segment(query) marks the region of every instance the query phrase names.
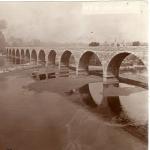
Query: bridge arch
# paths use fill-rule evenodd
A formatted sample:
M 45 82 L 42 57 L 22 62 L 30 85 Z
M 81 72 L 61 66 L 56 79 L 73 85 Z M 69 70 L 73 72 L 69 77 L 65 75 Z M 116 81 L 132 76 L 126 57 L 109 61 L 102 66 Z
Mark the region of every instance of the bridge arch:
M 15 57 L 16 53 L 15 49 L 12 49 L 11 54 L 12 57 L 11 58 L 12 63 L 15 64 L 16 62 L 16 58 Z
M 64 71 L 70 73 L 75 74 L 76 68 L 76 62 L 74 54 L 70 51 L 68 50 L 67 50 L 63 52 L 60 58 L 60 71 Z
M 78 68 L 79 72 L 82 72 L 87 74 L 88 72 L 88 74 L 101 75 L 103 74 L 102 62 L 101 61 L 99 58 L 99 57 L 95 52 L 91 51 L 86 51 L 80 56 L 79 61 Z
M 5 50 L 6 54 L 8 54 L 8 48 L 3 49 Z
M 12 53 L 11 49 L 10 48 L 8 52 L 9 54 L 10 57 Z
M 18 48 L 16 51 L 16 57 L 20 57 L 20 53 Z
M 12 56 L 15 57 L 15 49 L 13 49 L 12 52 Z
M 25 58 L 25 54 L 24 49 L 21 49 L 21 54 L 20 59 L 21 57 L 21 62 L 22 64 L 26 61 L 24 60 Z
M 46 61 L 45 57 L 46 57 L 45 51 L 44 50 L 40 50 L 38 56 L 38 60 L 40 64 L 45 65 Z
M 31 53 L 31 59 L 33 63 L 37 63 L 37 59 L 38 59 L 36 50 L 34 48 Z
M 27 63 L 28 62 L 30 62 L 30 53 L 29 49 L 26 49 L 26 54 L 25 55 Z
M 22 59 L 26 56 L 25 55 L 24 49 L 21 49 L 21 57 Z
M 106 73 L 107 81 L 109 81 L 110 76 L 111 78 L 111 82 L 107 82 L 106 88 L 108 88 L 109 85 L 117 86 L 117 87 L 119 86 L 119 82 L 127 83 L 128 84 L 132 84 L 138 86 L 143 86 L 146 80 L 141 78 L 138 78 L 138 75 L 141 75 L 140 69 L 144 69 L 144 75 L 147 70 L 147 69 L 146 65 L 143 59 L 140 55 L 139 53 L 127 51 L 123 51 L 121 52 L 117 52 L 114 54 L 112 54 L 106 66 Z M 107 101 L 111 111 L 112 111 L 114 115 L 120 115 L 121 112 L 131 110 L 132 106 L 128 109 L 126 103 L 131 100 L 129 97 L 129 101 L 127 98 L 125 103 L 125 97 L 123 96 L 110 96 L 106 94 Z M 142 66 L 142 68 L 134 67 L 135 64 L 138 64 Z M 134 70 L 138 72 L 133 72 L 133 74 L 131 74 L 131 70 Z M 129 69 L 130 74 L 129 75 L 127 74 L 128 70 L 125 69 Z M 116 79 L 117 77 L 117 82 L 112 80 L 113 78 Z M 122 70 L 123 68 L 125 73 L 123 76 L 123 70 Z M 132 104 L 136 104 L 134 101 Z M 104 87 L 104 92 L 105 90 L 105 85 Z M 142 82 L 142 84 L 138 83 L 141 82 Z M 136 108 L 134 107 L 133 107 L 134 109 Z M 132 67 L 127 67 L 130 66 Z M 136 95 L 135 98 L 137 97 Z
M 75 57 L 71 51 L 67 50 L 63 52 L 60 58 L 60 63 L 69 67 L 69 65 L 70 61 L 75 63 L 76 65 Z M 71 59 L 73 60 L 70 60 Z
M 144 66 L 146 69 L 147 71 L 146 65 L 142 59 L 142 58 L 137 55 L 135 54 L 137 53 L 127 52 L 120 52 L 122 53 L 118 53 L 114 55 L 113 54 L 113 58 L 112 56 L 109 62 L 108 62 L 107 66 L 106 70 L 107 68 L 107 74 L 110 75 L 111 75 L 118 78 L 119 77 L 119 73 L 120 67 L 122 63 L 125 59 L 126 58 L 130 55 L 134 56 L 134 58 L 135 58 L 139 61 L 138 63 Z
M 57 54 L 55 50 L 51 50 L 48 55 L 48 64 L 53 65 L 57 64 L 56 63 L 56 54 Z
M 18 48 L 16 51 L 16 64 L 20 64 L 20 52 Z

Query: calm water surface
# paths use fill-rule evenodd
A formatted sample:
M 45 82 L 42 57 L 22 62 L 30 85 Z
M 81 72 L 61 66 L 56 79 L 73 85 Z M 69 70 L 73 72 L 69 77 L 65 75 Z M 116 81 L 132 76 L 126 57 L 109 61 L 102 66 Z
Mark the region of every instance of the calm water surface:
M 146 124 L 148 120 L 148 90 L 145 90 L 141 88 L 137 88 L 136 92 L 129 92 L 130 94 L 123 96 L 124 95 L 119 96 L 120 102 L 122 107 L 124 111 L 129 117 L 132 121 L 133 120 L 138 124 Z M 19 65 L 13 64 L 17 62 L 15 59 L 5 58 L 7 57 L 1 57 L 1 68 L 2 68 L 6 66 L 10 66 L 14 67 Z M 126 84 L 120 83 L 120 87 L 128 87 L 132 89 L 137 87 Z M 146 71 L 142 71 L 140 75 L 144 77 L 144 76 L 147 77 L 147 73 Z M 13 89 L 10 89 L 9 92 L 12 92 L 15 86 L 14 85 Z M 121 75 L 124 76 L 126 76 L 126 73 L 125 73 Z M 131 90 L 129 89 L 129 91 L 133 91 Z M 136 75 L 138 74 L 136 73 L 135 73 Z M 128 73 L 131 74 L 133 73 Z M 119 90 L 118 93 L 119 95 Z M 17 86 L 19 86 L 18 84 Z
M 113 127 L 107 126 L 105 123 L 89 112 L 81 107 L 73 104 L 65 97 L 57 93 L 51 92 L 38 92 L 30 91 L 23 87 L 35 81 L 30 77 L 19 75 L 12 75 L 14 76 L 2 77 L 0 79 L 0 118 L 1 122 L 0 129 L 0 149 L 5 150 L 11 148 L 14 150 L 47 150 L 51 149 L 56 150 L 97 150 L 101 149 L 106 150 L 110 149 L 113 150 L 127 150 L 144 150 L 148 147 L 144 145 L 127 133 Z M 128 114 L 132 118 L 143 123 L 147 121 L 147 98 L 146 91 L 137 93 L 134 93 L 128 96 L 121 96 L 121 103 L 124 109 Z M 142 98 L 145 97 L 145 100 Z

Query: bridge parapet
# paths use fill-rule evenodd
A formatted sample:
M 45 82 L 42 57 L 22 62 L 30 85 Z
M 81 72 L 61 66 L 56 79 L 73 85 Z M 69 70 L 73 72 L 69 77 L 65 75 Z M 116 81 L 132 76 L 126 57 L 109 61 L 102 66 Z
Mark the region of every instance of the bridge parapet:
M 86 46 L 82 47 L 68 47 L 70 46 L 62 47 L 6 47 L 6 49 L 8 48 L 9 50 L 9 48 L 13 49 L 11 48 L 18 49 L 16 48 L 21 49 L 19 48 L 26 49 L 45 49 L 45 50 L 47 49 L 52 50 L 50 49 L 59 50 L 90 50 L 88 49 L 97 51 L 102 50 L 102 51 L 105 50 L 112 51 L 112 50 L 116 51 L 117 50 L 121 51 L 119 50 L 142 50 L 140 49 L 144 50 L 148 50 L 148 46 L 105 46 L 99 45 L 101 46 L 93 47 Z

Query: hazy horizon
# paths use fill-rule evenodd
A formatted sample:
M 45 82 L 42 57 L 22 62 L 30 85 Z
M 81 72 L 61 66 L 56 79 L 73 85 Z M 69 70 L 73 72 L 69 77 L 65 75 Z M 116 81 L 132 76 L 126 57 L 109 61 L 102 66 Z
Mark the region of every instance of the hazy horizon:
M 58 42 L 63 43 L 67 42 L 78 43 L 86 43 L 90 41 L 98 41 L 102 42 L 107 41 L 114 41 L 115 39 L 121 41 L 132 41 L 139 40 L 137 41 L 147 42 L 148 38 L 148 19 L 147 2 L 138 2 L 125 2 L 121 5 L 115 2 L 112 4 L 107 4 L 103 2 L 93 2 L 89 3 L 85 2 L 0 2 L 0 20 L 5 20 L 7 23 L 7 28 L 3 30 L 3 31 L 7 40 L 11 37 L 21 38 L 26 41 L 29 41 L 33 39 L 38 39 L 44 42 Z

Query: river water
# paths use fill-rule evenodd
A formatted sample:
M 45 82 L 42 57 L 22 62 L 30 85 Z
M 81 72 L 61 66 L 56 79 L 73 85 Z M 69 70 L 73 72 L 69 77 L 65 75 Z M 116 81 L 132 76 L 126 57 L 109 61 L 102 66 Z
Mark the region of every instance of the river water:
M 56 150 L 97 150 L 101 149 L 106 150 L 110 149 L 113 150 L 127 150 L 125 149 L 134 150 L 144 150 L 148 148 L 128 134 L 123 132 L 118 129 L 108 126 L 94 115 L 89 112 L 81 107 L 74 104 L 68 101 L 67 97 L 64 97 L 56 92 L 51 91 L 46 91 L 36 92 L 33 90 L 29 91 L 23 87 L 35 82 L 29 75 L 29 77 L 22 74 L 21 75 L 17 74 L 18 75 L 6 76 L 0 76 L 0 118 L 1 122 L 0 129 L 0 149 L 3 150 L 9 149 L 16 150 L 34 150 L 32 149 L 41 150 L 47 150 L 51 149 Z M 147 123 L 147 116 L 148 112 L 147 105 L 148 102 L 147 97 L 147 90 L 139 90 L 139 92 L 134 92 L 127 96 L 120 96 L 120 100 L 123 108 L 130 118 L 139 123 L 139 124 L 143 124 Z M 6 62 L 6 59 L 3 59 L 3 67 L 11 65 L 13 64 Z M 51 85 L 53 88 L 56 81 L 52 80 Z M 129 85 L 122 84 L 123 87 Z M 62 86 L 58 84 L 60 87 Z
M 118 96 L 119 94 L 119 98 L 121 105 L 121 106 L 129 118 L 135 122 L 137 123 L 135 124 L 140 124 L 142 125 L 147 124 L 148 120 L 148 90 L 141 88 L 126 84 L 120 83 L 119 86 L 121 87 L 125 87 L 129 88 L 127 92 L 127 94 L 123 94 L 123 95 L 119 93 L 120 91 L 116 91 L 118 92 L 116 95 Z M 17 64 L 16 63 L 17 61 L 14 59 L 7 58 L 2 56 L 0 60 L 1 68 L 10 67 L 14 67 L 14 70 L 16 66 L 18 66 L 19 62 L 19 59 Z M 144 69 L 139 75 L 139 72 L 134 74 L 131 72 L 121 74 L 122 76 L 133 75 L 137 75 L 135 76 L 141 75 L 143 77 L 147 78 L 148 75 L 146 71 Z M 125 92 L 124 90 L 123 92 Z

